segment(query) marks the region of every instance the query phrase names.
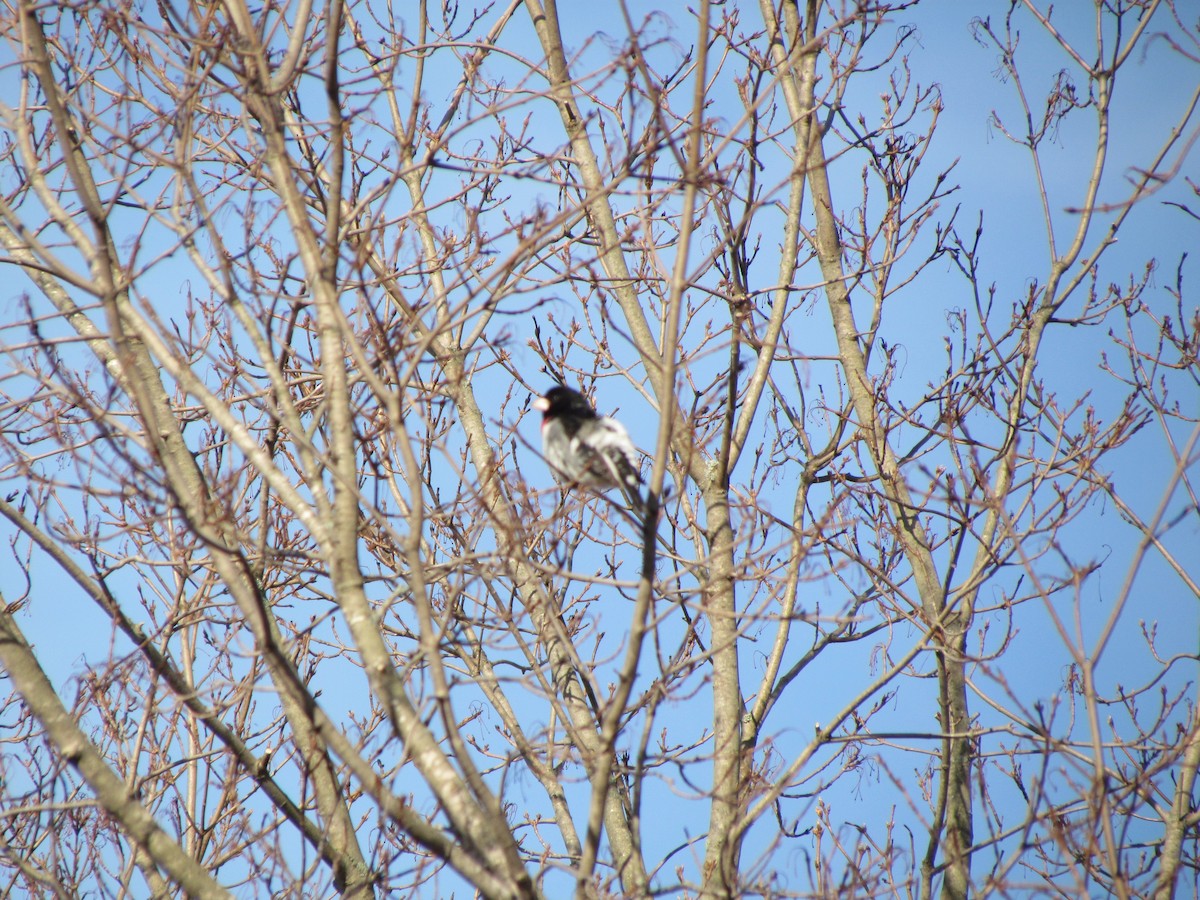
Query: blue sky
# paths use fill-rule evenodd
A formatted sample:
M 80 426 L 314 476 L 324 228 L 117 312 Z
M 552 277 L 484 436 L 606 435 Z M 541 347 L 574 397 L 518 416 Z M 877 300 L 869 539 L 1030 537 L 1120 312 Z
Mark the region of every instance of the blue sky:
M 1049 267 L 1044 223 L 1027 150 L 1008 142 L 992 121 L 993 111 L 1010 124 L 1020 118 L 1011 83 L 998 76 L 998 51 L 975 40 L 971 17 L 987 13 L 998 26 L 1008 4 L 965 4 L 938 0 L 904 13 L 896 22 L 917 27 L 908 58 L 916 83 L 939 85 L 944 107 L 922 179 L 955 163 L 947 182 L 960 188 L 942 203 L 942 219 L 958 205 L 957 227 L 968 235 L 984 211 L 983 282 L 996 284 L 997 306 L 1004 310 L 1045 278 Z M 1123 71 L 1117 89 L 1112 146 L 1100 200 L 1109 203 L 1127 197 L 1130 169 L 1149 162 L 1188 101 L 1198 68 L 1151 41 Z M 1151 553 L 1099 671 L 1108 688 L 1146 678 L 1159 668 L 1141 636 L 1140 621 L 1159 621 L 1159 654 L 1194 653 L 1200 626 L 1200 605 Z M 886 339 L 901 350 L 898 389 L 913 398 L 944 368 L 943 338 L 948 312 L 971 305 L 964 281 L 948 261 L 938 261 L 896 298 L 886 320 Z M 1196 224 L 1164 202 L 1187 200 L 1187 186 L 1178 179 L 1138 207 L 1100 266 L 1099 285 L 1136 278 L 1151 257 L 1160 262 L 1145 301 L 1168 312 L 1175 265 L 1195 244 Z M 84 659 L 105 660 L 111 652 L 106 621 L 46 564 L 36 561 L 37 595 L 23 623 L 67 696 Z M 1056 597 L 1053 607 L 1091 639 L 1104 624 L 1130 564 L 1134 535 L 1111 505 L 1096 501 L 1064 536 L 1062 551 L 1075 559 L 1108 558 L 1104 570 L 1084 583 L 1079 598 Z M 792 752 L 810 738 L 813 723 L 832 715 L 881 663 L 865 645 L 822 657 L 792 690 L 779 732 L 780 747 Z M 1068 656 L 1043 607 L 1022 605 L 1000 675 L 1022 703 L 1053 702 L 1067 681 Z M 1114 416 L 1119 399 L 1099 360 L 1114 351 L 1105 327 L 1051 329 L 1038 371 L 1068 398 L 1088 390 L 1101 418 Z M 1068 239 L 1091 165 L 1092 118 L 1087 110 L 1075 113 L 1041 150 L 1054 224 L 1060 245 Z M 1114 478 L 1143 517 L 1151 516 L 1170 474 L 1158 425 L 1152 422 L 1114 457 Z M 839 821 L 880 823 L 906 800 L 890 784 L 881 762 L 904 757 L 883 754 L 821 796 Z M 538 446 L 537 416 L 522 414 L 521 389 L 503 406 L 513 384 L 499 375 L 480 381 L 497 444 L 514 428 L 525 443 L 518 453 L 522 476 L 547 492 L 542 504 L 548 512 L 555 498 L 550 476 L 530 449 Z M 671 774 L 652 782 L 647 808 L 664 823 L 646 830 L 651 859 L 705 828 L 706 804 L 683 799 L 692 791 Z M 1036 103 L 1058 71 L 1069 65 L 1058 47 L 1026 16 L 1021 27 L 1020 65 L 1029 97 Z M 658 421 L 644 394 L 606 378 L 597 390 L 603 413 L 618 409 L 640 447 L 653 447 Z M 934 730 L 931 682 L 908 681 L 873 724 L 902 730 Z M 545 386 L 537 355 L 527 347 L 527 316 L 522 312 L 492 323 L 493 344 L 504 341 L 533 390 Z M 625 33 L 620 21 L 565 21 L 573 48 L 593 39 L 588 58 L 600 66 Z M 799 350 L 816 356 L 831 344 L 820 298 L 793 317 L 793 338 Z M 341 666 L 326 671 L 323 701 L 334 713 L 364 707 L 364 685 Z M 652 31 L 667 42 L 658 50 L 664 60 L 685 47 L 693 29 L 683 8 L 662 18 Z M 597 607 L 607 653 L 620 650 L 626 605 L 610 592 Z M 804 606 L 838 610 L 846 589 L 821 575 L 815 560 Z M 660 724 L 700 731 L 707 708 L 702 696 L 664 711 Z M 833 164 L 835 199 L 857 195 L 861 161 L 851 156 Z M 508 213 L 559 200 L 553 189 L 515 182 Z M 149 287 L 161 291 L 164 310 L 197 284 L 188 279 L 182 289 L 168 265 Z M 538 315 L 572 316 L 577 301 L 561 285 L 552 289 Z M 1063 32 L 1084 43 L 1091 32 L 1081 5 L 1064 6 Z M 504 42 L 529 57 L 538 55 L 520 12 Z M 877 111 L 879 86 L 868 79 L 850 99 L 869 117 Z M 1197 538 L 1195 520 L 1178 526 L 1167 542 L 1183 555 Z M 803 882 L 805 844 L 779 865 L 781 877 Z M 766 500 L 779 515 L 789 514 L 792 475 L 784 472 L 779 492 Z M 425 90 L 437 109 L 453 89 L 455 78 L 431 78 Z M 748 641 L 742 665 L 749 686 L 761 671 L 761 655 Z M 545 105 L 515 108 L 513 121 L 526 113 L 554 128 L 554 113 Z M 1195 677 L 1194 664 L 1174 668 L 1165 682 L 1175 691 Z M 10 319 L 18 316 L 20 285 L 0 297 Z M 804 827 L 810 825 L 814 798 L 789 807 Z M 814 363 L 809 371 L 814 387 L 830 376 L 829 367 Z M 626 548 L 614 551 L 630 573 L 637 556 Z M 994 677 L 980 673 L 981 688 L 1004 694 Z M 600 567 L 599 555 L 584 551 L 576 565 Z M 1000 577 L 986 599 L 1013 587 Z M 894 645 L 901 650 L 916 638 L 900 631 Z M 740 113 L 733 105 L 714 114 L 733 121 Z M 1101 216 L 1086 245 L 1093 248 L 1104 222 Z M 634 21 L 654 4 L 635 4 Z M 531 720 L 547 714 L 530 701 Z M 981 702 L 974 707 L 988 721 L 991 714 Z M 532 799 L 538 788 L 529 778 L 525 787 Z M 128 590 L 144 588 L 131 574 Z M 1200 410 L 1200 398 L 1180 399 Z M 1016 802 L 998 790 L 999 803 Z M 7 594 L 20 587 L 0 581 Z M 1190 159 L 1183 172 L 1198 171 Z

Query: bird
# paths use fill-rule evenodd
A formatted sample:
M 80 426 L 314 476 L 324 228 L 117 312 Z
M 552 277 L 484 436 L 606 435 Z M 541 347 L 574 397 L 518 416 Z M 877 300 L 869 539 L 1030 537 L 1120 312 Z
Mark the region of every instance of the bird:
M 624 426 L 613 418 L 599 415 L 580 392 L 563 385 L 556 385 L 534 401 L 533 407 L 543 413 L 541 429 L 544 455 L 559 483 L 600 489 L 619 488 L 635 514 L 643 515 L 646 503 L 642 497 L 639 455 Z

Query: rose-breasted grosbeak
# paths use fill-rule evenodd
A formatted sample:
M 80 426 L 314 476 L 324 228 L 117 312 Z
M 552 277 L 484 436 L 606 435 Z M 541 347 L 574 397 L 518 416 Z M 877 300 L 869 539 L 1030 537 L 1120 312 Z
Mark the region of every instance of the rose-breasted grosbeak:
M 560 482 L 594 488 L 619 487 L 635 514 L 641 515 L 645 509 L 640 489 L 642 483 L 638 454 L 625 428 L 614 419 L 598 415 L 581 393 L 561 385 L 550 389 L 545 395 L 534 401 L 533 407 L 543 412 L 542 433 L 544 456 Z

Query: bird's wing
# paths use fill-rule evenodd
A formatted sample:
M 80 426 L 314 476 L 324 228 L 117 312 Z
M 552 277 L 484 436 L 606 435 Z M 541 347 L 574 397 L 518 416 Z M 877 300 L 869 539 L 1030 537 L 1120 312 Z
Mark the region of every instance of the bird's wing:
M 602 466 L 605 474 L 621 489 L 635 510 L 640 510 L 643 504 L 640 489 L 642 482 L 639 456 L 625 428 L 613 419 L 602 417 L 594 423 L 595 427 L 584 437 L 584 441 L 594 455 L 595 465 Z

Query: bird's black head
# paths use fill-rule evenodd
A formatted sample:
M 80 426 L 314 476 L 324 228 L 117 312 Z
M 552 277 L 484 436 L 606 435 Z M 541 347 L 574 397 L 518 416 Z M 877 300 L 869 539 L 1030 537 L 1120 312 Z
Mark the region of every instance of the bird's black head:
M 596 418 L 596 412 L 581 393 L 565 386 L 559 385 L 552 388 L 542 397 L 537 399 L 533 404 L 535 408 L 541 410 L 545 418 L 564 417 L 575 417 L 581 419 Z

